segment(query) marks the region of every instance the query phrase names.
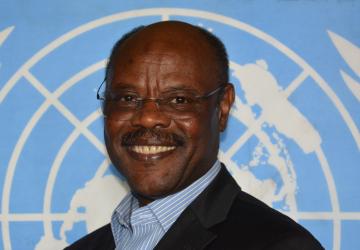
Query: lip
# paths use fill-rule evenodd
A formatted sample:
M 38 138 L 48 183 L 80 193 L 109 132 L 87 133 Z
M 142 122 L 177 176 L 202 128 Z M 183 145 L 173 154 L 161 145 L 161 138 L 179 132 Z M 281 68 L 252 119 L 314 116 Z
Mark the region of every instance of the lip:
M 173 153 L 177 148 L 176 146 L 158 145 L 135 145 L 133 146 L 127 146 L 126 149 L 130 156 L 135 159 L 141 161 L 147 161 L 158 160 L 166 157 Z

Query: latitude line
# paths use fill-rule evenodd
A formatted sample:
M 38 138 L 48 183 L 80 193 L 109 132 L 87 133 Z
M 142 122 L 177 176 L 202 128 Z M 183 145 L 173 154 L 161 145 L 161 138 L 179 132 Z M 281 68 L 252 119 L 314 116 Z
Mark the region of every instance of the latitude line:
M 337 213 L 331 212 L 286 212 L 280 211 L 281 213 L 293 218 L 300 220 L 332 220 L 337 219 L 342 221 L 347 220 L 353 220 L 355 221 L 360 220 L 360 212 L 341 212 Z M 10 213 L 5 215 L 0 213 L 0 223 L 4 220 L 11 222 L 30 221 L 42 221 L 46 220 L 55 221 L 62 221 L 66 219 L 69 213 L 52 213 L 46 215 L 42 213 Z M 82 213 L 78 213 L 79 219 L 81 220 L 85 220 L 88 218 L 86 214 Z
M 167 21 L 170 20 L 170 15 L 168 14 L 162 14 L 161 17 L 162 22 L 163 21 Z
M 285 213 L 283 214 L 293 217 L 304 220 L 336 220 L 334 219 L 343 220 L 360 220 L 360 212 L 295 212 Z

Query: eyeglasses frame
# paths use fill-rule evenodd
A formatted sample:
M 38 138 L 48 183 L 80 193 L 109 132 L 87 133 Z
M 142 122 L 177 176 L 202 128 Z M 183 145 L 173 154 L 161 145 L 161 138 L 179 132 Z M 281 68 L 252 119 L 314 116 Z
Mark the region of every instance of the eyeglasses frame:
M 206 99 L 212 96 L 221 90 L 222 90 L 228 85 L 226 84 L 221 84 L 220 86 L 206 94 L 202 95 L 195 96 L 194 98 L 198 100 L 199 99 Z M 141 98 L 136 98 L 137 104 L 137 109 L 141 108 L 145 102 L 150 101 L 154 101 L 158 106 L 160 101 L 165 99 L 159 98 L 143 98 L 139 97 Z M 106 81 L 106 80 L 107 79 L 103 80 L 99 87 L 97 91 L 97 96 L 96 94 L 97 99 L 102 101 L 106 101 L 105 95 L 103 96 L 100 95 L 100 90 L 102 86 Z

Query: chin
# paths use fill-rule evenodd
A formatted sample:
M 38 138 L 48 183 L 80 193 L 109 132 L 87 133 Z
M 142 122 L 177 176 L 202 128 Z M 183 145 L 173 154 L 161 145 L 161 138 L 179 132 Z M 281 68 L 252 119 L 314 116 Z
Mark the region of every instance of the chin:
M 186 177 L 186 173 L 187 165 L 183 162 L 175 162 L 173 158 L 171 161 L 165 160 L 160 161 L 142 162 L 131 162 L 128 166 L 128 164 L 121 166 L 124 167 L 123 172 L 133 192 L 135 192 L 143 196 L 148 197 L 162 197 L 171 194 L 180 190 L 184 185 L 184 177 Z
M 165 181 L 165 182 L 161 180 L 153 178 L 146 178 L 148 179 L 143 179 L 139 182 L 133 181 L 130 179 L 128 179 L 128 182 L 131 189 L 134 194 L 149 201 L 151 201 L 165 197 L 178 191 L 177 189 L 171 181 Z

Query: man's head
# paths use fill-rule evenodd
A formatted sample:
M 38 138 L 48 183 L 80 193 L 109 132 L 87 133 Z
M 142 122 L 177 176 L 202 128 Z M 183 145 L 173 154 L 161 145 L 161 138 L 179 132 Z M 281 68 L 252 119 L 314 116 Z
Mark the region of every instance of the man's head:
M 228 62 L 226 52 L 221 42 L 211 34 L 197 27 L 182 22 L 171 21 L 158 23 L 139 28 L 125 36 L 114 47 L 106 71 L 106 98 L 104 106 L 105 114 L 105 141 L 109 155 L 113 163 L 126 178 L 132 190 L 144 205 L 153 200 L 176 192 L 184 188 L 203 175 L 216 161 L 219 145 L 219 135 L 225 128 L 231 106 L 234 100 L 233 86 L 228 83 Z

